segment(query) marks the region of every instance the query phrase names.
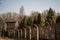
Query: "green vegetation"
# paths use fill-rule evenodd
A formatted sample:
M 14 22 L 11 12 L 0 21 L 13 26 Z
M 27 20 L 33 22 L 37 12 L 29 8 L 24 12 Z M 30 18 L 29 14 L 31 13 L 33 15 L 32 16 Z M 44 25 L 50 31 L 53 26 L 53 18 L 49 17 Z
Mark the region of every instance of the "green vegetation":
M 26 26 L 32 26 L 33 27 L 34 25 L 40 25 L 41 27 L 46 25 L 51 25 L 57 23 L 59 21 L 60 18 L 58 17 L 58 15 L 56 15 L 57 13 L 52 8 L 49 8 L 49 10 L 46 12 L 43 13 L 43 16 L 42 13 L 39 13 L 39 12 L 33 12 L 32 15 L 29 16 L 27 16 L 27 20 L 25 20 L 25 17 L 23 17 L 22 21 L 20 22 L 20 26 L 19 27 L 26 27 Z M 46 15 L 45 13 L 47 13 Z M 25 21 L 27 21 L 25 22 Z M 58 18 L 57 17 L 58 17 Z M 57 18 L 57 19 L 56 19 Z M 21 25 L 22 25 L 22 26 Z
M 34 25 L 38 25 L 42 27 L 42 26 L 55 24 L 56 23 L 60 23 L 60 15 L 59 17 L 58 13 L 56 13 L 52 8 L 48 8 L 50 9 L 46 11 L 45 9 L 45 11 L 41 13 L 37 11 L 32 11 L 31 15 L 32 14 L 33 15 L 28 16 L 24 15 L 25 11 L 24 13 L 24 8 L 23 5 L 20 9 L 20 14 L 18 16 L 18 14 L 14 12 L 13 14 L 10 12 L 9 12 L 5 14 L 0 15 L 0 16 L 2 19 L 3 20 L 11 20 L 9 19 L 13 20 L 17 19 L 19 26 L 19 28 L 26 27 L 28 26 L 33 27 Z M 56 14 L 57 14 L 57 15 L 56 16 Z M 12 17 L 12 15 L 13 15 L 13 16 Z
M 59 15 L 56 20 L 56 23 L 60 23 L 60 15 Z
M 49 24 L 51 25 L 55 23 L 55 11 L 54 11 L 50 8 L 47 14 L 46 21 L 46 25 L 50 25 Z
M 48 8 L 50 9 L 46 11 L 41 13 L 36 11 L 35 11 L 31 13 L 33 15 L 27 16 L 23 14 L 25 13 L 24 10 L 23 5 L 20 10 L 20 14 L 18 15 L 17 13 L 13 13 L 13 14 L 10 12 L 9 12 L 6 14 L 4 14 L 0 15 L 0 22 L 1 26 L 0 24 L 1 27 L 0 28 L 1 36 L 8 36 L 8 32 L 3 28 L 2 29 L 2 25 L 5 25 L 4 22 L 7 21 L 12 21 L 10 20 L 15 21 L 16 21 L 18 25 L 18 29 L 16 30 L 25 29 L 23 28 L 28 28 L 32 27 L 30 28 L 34 27 L 35 29 L 35 26 L 38 30 L 37 26 L 38 27 L 42 28 L 43 26 L 50 25 L 57 23 L 60 23 L 60 15 L 58 15 L 52 8 Z M 5 26 L 3 26 L 3 27 L 4 27 Z M 10 27 L 10 29 L 11 29 L 11 28 Z M 16 31 L 16 33 L 17 33 L 17 32 Z M 5 34 L 4 35 L 4 33 L 5 33 Z

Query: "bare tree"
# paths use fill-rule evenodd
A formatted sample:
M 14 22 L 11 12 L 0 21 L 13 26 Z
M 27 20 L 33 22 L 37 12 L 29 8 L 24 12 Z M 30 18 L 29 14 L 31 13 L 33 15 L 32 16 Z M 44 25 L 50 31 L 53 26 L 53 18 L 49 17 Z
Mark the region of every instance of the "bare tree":
M 10 13 L 9 11 L 7 14 L 7 20 L 11 19 L 12 15 L 11 11 Z
M 38 15 L 39 12 L 37 11 L 32 11 L 31 13 L 31 17 L 33 17 L 33 18 Z
M 14 12 L 13 14 L 12 12 L 12 18 L 15 20 L 17 20 L 18 16 L 18 14 Z

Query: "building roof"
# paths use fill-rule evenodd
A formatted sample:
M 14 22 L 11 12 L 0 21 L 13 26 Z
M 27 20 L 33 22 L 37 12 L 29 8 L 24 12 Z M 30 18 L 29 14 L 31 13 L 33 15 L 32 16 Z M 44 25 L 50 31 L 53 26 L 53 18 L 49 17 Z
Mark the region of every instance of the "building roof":
M 17 21 L 15 20 L 5 20 L 6 23 L 15 23 Z

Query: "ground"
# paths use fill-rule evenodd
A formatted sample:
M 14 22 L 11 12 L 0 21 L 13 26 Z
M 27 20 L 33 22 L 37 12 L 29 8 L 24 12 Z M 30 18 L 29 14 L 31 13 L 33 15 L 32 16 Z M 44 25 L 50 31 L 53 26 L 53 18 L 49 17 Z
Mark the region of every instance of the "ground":
M 6 37 L 0 37 L 0 40 L 13 40 L 15 39 L 11 39 Z

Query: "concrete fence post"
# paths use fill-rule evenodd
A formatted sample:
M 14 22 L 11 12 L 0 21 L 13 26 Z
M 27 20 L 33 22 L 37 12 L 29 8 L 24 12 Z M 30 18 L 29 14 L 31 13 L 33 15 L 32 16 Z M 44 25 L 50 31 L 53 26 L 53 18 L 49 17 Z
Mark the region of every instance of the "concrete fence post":
M 18 40 L 20 40 L 20 33 L 18 29 Z
M 25 40 L 26 38 L 26 28 L 25 30 Z
M 37 40 L 39 40 L 39 28 L 37 26 Z
M 25 30 L 25 40 L 26 40 L 26 28 Z
M 39 29 L 37 25 L 35 25 L 37 30 L 37 40 L 39 40 Z
M 20 29 L 21 33 L 20 38 L 20 40 L 22 40 L 22 29 Z
M 26 28 L 23 27 L 25 34 L 24 32 L 24 37 L 26 40 Z
M 29 40 L 31 40 L 31 28 L 32 27 L 28 26 L 29 32 Z
M 30 40 L 31 40 L 31 27 L 29 27 L 30 31 Z

